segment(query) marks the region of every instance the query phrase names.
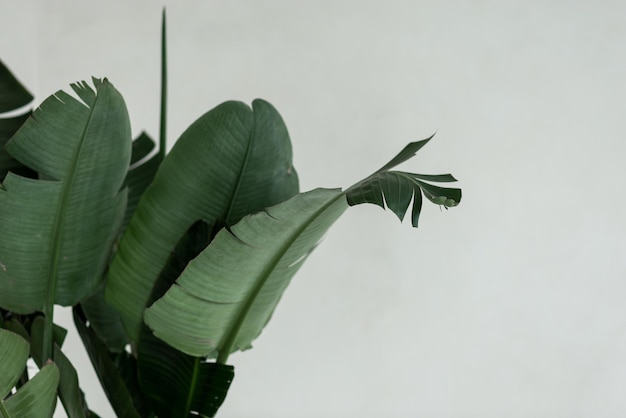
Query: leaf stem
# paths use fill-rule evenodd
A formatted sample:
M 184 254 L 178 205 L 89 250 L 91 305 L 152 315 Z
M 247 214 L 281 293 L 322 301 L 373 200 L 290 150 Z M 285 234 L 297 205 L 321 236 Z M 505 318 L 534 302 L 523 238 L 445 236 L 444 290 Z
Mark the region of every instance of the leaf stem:
M 200 357 L 195 357 L 194 362 L 193 371 L 191 381 L 189 385 L 189 389 L 186 403 L 185 407 L 184 414 L 188 414 L 191 410 L 194 397 L 196 393 L 196 386 L 198 382 L 198 378 L 200 366 Z
M 160 109 L 160 122 L 159 145 L 159 154 L 161 162 L 164 158 L 166 153 L 166 146 L 167 142 L 166 137 L 166 125 L 167 103 L 167 59 L 166 36 L 166 11 L 164 6 L 162 14 L 161 50 L 161 86 Z
M 5 418 L 11 418 L 10 414 L 9 413 L 5 407 L 3 402 L 0 402 L 0 412 L 2 417 Z

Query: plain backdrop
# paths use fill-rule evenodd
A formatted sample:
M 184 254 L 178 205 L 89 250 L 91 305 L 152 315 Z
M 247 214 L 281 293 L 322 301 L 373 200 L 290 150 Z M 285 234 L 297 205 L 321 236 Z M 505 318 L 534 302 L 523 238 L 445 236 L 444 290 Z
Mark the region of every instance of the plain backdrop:
M 626 277 L 624 195 L 626 143 L 626 3 L 619 1 L 510 0 L 442 1 L 255 0 L 225 1 L 166 1 L 169 38 L 169 145 L 199 116 L 224 100 L 264 98 L 278 107 L 290 130 L 302 191 L 317 187 L 346 187 L 375 170 L 409 142 L 437 133 L 434 140 L 402 168 L 419 173 L 454 173 L 465 195 L 460 206 L 446 212 L 431 204 L 424 208 L 419 230 L 372 205 L 352 208 L 337 223 L 291 284 L 270 323 L 251 350 L 231 356 L 237 374 L 219 418 L 482 417 L 626 417 Z M 0 1 L 0 57 L 36 96 L 36 104 L 73 81 L 106 76 L 125 95 L 135 136 L 143 130 L 158 137 L 160 2 L 111 0 L 100 2 L 82 0 L 10 1 Z M 90 407 L 105 417 L 113 416 L 74 331 L 64 347 L 77 366 Z M 57 318 L 73 330 L 68 309 L 58 309 Z

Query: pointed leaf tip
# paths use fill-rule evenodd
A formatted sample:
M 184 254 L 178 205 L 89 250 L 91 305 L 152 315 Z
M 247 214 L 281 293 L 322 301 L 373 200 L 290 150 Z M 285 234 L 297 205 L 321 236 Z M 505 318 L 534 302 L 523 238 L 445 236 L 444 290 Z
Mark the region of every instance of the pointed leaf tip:
M 424 146 L 433 138 L 435 134 L 432 134 L 431 136 L 423 140 L 412 142 L 406 145 L 400 153 L 399 153 L 391 160 L 385 165 L 376 172 L 386 171 L 406 161 L 416 155 L 417 152 Z

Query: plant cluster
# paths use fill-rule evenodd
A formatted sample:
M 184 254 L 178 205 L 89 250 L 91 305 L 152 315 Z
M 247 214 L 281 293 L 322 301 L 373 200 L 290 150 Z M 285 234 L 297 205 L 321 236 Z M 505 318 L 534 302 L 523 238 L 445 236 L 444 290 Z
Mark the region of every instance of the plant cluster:
M 369 202 L 391 210 L 402 220 L 411 205 L 411 223 L 417 228 L 423 198 L 448 208 L 461 202 L 461 189 L 440 187 L 431 183 L 456 181 L 451 175 L 425 175 L 392 170 L 412 156 L 431 139 L 413 142 L 373 174 L 345 190 L 321 188 L 301 193 L 292 159 L 292 148 L 287 129 L 277 110 L 265 100 L 254 100 L 251 106 L 231 100 L 208 111 L 184 131 L 167 156 L 165 152 L 165 28 L 162 43 L 163 59 L 161 133 L 158 146 L 145 132 L 132 141 L 128 112 L 122 96 L 106 78 L 70 85 L 76 96 L 59 91 L 45 100 L 34 111 L 0 119 L 0 379 L 0 417 L 50 417 L 59 397 L 69 417 L 97 417 L 86 405 L 75 368 L 62 350 L 66 330 L 54 323 L 54 305 L 71 306 L 76 327 L 111 405 L 119 417 L 161 417 L 214 416 L 225 398 L 235 372 L 228 356 L 235 351 L 248 349 L 264 328 L 289 282 L 335 220 L 349 207 Z M 0 62 L 0 114 L 23 108 L 34 98 Z M 25 365 L 29 358 L 39 367 L 36 374 Z

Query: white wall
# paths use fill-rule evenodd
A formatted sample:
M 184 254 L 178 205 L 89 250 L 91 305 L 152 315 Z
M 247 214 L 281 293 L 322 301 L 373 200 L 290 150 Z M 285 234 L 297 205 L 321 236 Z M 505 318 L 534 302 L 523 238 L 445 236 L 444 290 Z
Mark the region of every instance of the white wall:
M 407 143 L 438 132 L 436 137 L 405 169 L 425 173 L 453 172 L 465 192 L 461 206 L 444 212 L 433 206 L 425 207 L 418 231 L 373 207 L 354 207 L 342 218 L 290 286 L 272 321 L 251 351 L 232 356 L 237 375 L 220 417 L 290 418 L 295 417 L 616 417 L 626 415 L 626 273 L 624 208 L 626 75 L 626 3 L 614 1 L 416 1 L 324 0 L 301 2 L 282 0 L 168 2 L 170 60 L 170 142 L 194 119 L 223 100 L 265 98 L 281 111 L 290 129 L 302 188 L 347 186 L 380 166 Z M 151 1 L 42 1 L 0 2 L 0 56 L 37 95 L 37 101 L 74 81 L 95 75 L 108 77 L 126 97 L 135 131 L 158 135 L 158 102 L 160 3 Z M 91 406 L 104 416 L 113 416 L 88 366 L 82 364 L 81 380 Z M 67 343 L 71 356 L 83 347 L 73 339 Z

